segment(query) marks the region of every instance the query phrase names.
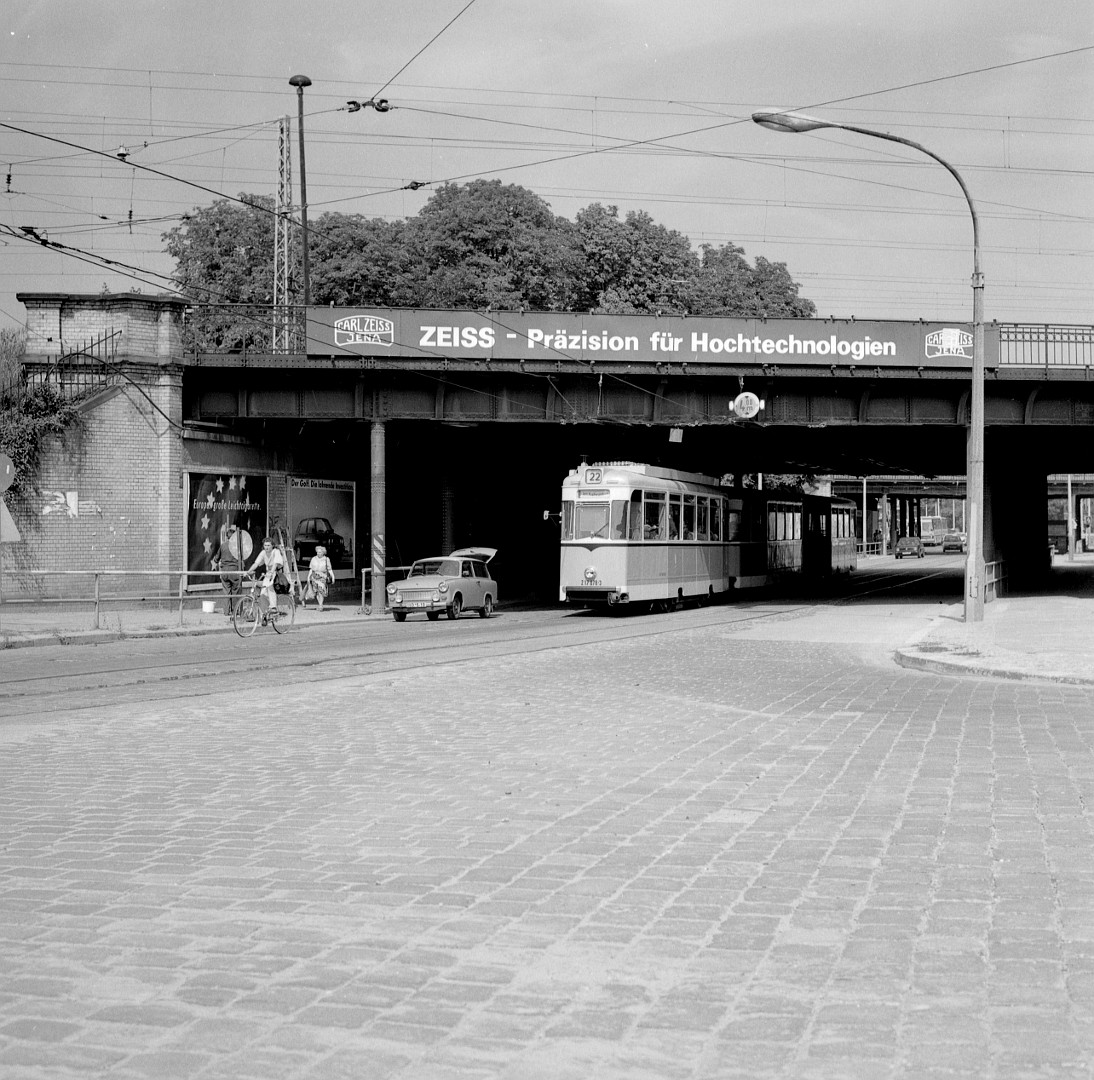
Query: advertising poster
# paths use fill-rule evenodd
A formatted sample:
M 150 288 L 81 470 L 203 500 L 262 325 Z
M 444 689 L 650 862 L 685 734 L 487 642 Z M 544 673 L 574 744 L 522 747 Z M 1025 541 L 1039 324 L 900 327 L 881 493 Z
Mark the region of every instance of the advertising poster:
M 305 573 L 317 545 L 325 546 L 337 579 L 354 577 L 355 571 L 355 485 L 353 481 L 289 477 L 289 523 L 301 573 Z
M 243 544 L 244 559 L 249 561 L 257 551 L 267 530 L 267 478 L 263 476 L 236 475 L 224 473 L 187 473 L 188 487 L 185 560 L 189 571 L 210 571 L 228 526 L 234 524 L 244 531 Z M 216 578 L 209 576 L 191 578 L 191 588 L 217 582 Z

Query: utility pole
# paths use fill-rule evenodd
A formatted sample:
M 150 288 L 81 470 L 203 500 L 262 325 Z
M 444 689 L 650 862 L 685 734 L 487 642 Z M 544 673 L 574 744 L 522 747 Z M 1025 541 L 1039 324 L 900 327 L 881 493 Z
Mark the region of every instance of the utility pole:
M 289 84 L 296 87 L 298 99 L 298 128 L 300 173 L 302 252 L 303 302 L 306 309 L 310 304 L 310 281 L 306 181 L 304 123 L 303 88 L 311 85 L 311 79 L 304 75 L 295 75 L 289 79 Z

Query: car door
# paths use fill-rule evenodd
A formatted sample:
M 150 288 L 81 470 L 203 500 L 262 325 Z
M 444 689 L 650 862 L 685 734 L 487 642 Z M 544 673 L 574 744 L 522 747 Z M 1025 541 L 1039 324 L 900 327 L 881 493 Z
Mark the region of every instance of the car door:
M 482 606 L 483 598 L 482 581 L 476 578 L 473 565 L 471 559 L 461 559 L 461 583 L 463 594 L 463 607 L 468 608 L 477 608 Z

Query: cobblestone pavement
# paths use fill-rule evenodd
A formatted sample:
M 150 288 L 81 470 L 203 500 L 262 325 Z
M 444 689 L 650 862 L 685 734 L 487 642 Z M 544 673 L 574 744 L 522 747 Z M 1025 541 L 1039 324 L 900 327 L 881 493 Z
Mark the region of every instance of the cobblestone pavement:
M 682 631 L 646 638 L 231 696 L 217 710 L 187 699 L 0 725 L 0 1074 L 5 1078 L 129 1077 L 580 1080 L 664 1078 L 1091 1077 L 1094 1068 L 1094 689 L 905 671 L 861 645 L 828 645 L 784 621 L 778 629 Z M 851 640 L 830 613 L 828 639 Z

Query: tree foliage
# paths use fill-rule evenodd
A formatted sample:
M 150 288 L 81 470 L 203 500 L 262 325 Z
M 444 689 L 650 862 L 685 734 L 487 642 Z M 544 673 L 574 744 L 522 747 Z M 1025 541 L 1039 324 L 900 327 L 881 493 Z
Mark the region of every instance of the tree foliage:
M 0 451 L 10 458 L 14 467 L 14 477 L 10 490 L 11 495 L 25 497 L 35 490 L 42 447 L 47 438 L 61 435 L 78 421 L 78 410 L 76 404 L 62 395 L 58 389 L 48 383 L 27 387 L 23 380 L 22 362 L 24 355 L 26 336 L 23 330 L 5 329 L 0 332 Z
M 268 196 L 238 196 L 247 206 L 224 198 L 184 216 L 180 224 L 164 234 L 165 250 L 176 260 L 175 280 L 180 290 L 195 301 L 195 307 L 186 329 L 188 345 L 201 350 L 225 350 L 268 347 L 270 336 L 268 310 L 273 298 L 274 230 L 275 220 L 273 200 Z
M 473 308 L 784 317 L 810 317 L 816 313 L 812 302 L 802 297 L 785 264 L 758 258 L 750 265 L 741 247 L 703 245 L 698 254 L 684 234 L 659 224 L 645 211 L 629 211 L 621 218 L 617 207 L 594 203 L 578 212 L 573 222 L 554 213 L 542 198 L 521 186 L 481 179 L 462 185 L 447 183 L 436 190 L 418 215 L 399 222 L 340 213 L 324 213 L 308 226 L 311 302 L 347 306 Z M 203 349 L 267 348 L 270 337 L 268 305 L 272 302 L 274 217 L 269 197 L 240 195 L 246 205 L 224 199 L 189 213 L 180 225 L 164 234 L 166 249 L 175 259 L 178 288 L 195 300 L 189 343 Z M 289 280 L 299 298 L 299 242 Z

